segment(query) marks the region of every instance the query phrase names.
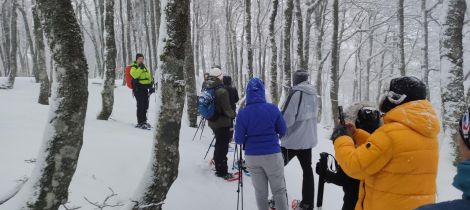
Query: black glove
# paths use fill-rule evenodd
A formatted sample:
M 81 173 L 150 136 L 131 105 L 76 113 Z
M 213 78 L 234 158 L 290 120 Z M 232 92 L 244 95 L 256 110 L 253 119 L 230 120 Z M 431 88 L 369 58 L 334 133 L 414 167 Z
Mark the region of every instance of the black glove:
M 332 134 L 330 138 L 333 142 L 334 144 L 334 141 L 338 138 L 342 136 L 348 135 L 348 133 L 346 127 L 342 125 L 337 125 L 334 129 Z
M 149 95 L 153 94 L 154 92 L 155 94 L 155 88 L 153 87 L 149 89 Z
M 141 69 L 145 69 L 146 68 L 144 64 L 140 64 L 139 68 Z

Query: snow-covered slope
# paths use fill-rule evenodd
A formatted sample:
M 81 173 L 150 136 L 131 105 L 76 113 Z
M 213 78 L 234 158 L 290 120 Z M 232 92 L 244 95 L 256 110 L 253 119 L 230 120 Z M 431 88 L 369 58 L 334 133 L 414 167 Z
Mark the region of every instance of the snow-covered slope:
M 95 120 L 101 105 L 100 91 L 102 86 L 90 83 L 89 88 L 90 93 L 84 139 L 84 143 L 76 173 L 70 186 L 69 207 L 80 206 L 85 210 L 94 209 L 84 198 L 100 204 L 110 193 L 108 187 L 113 189 L 117 195 L 109 200 L 107 204 L 129 203 L 144 172 L 150 157 L 153 139 L 153 131 L 138 130 L 133 127 L 135 120 L 135 100 L 127 87 L 119 87 L 115 89 L 115 104 L 111 121 L 101 121 Z M 16 180 L 29 176 L 34 164 L 24 161 L 35 158 L 41 144 L 48 108 L 36 103 L 39 87 L 31 78 L 17 78 L 14 90 L 0 90 L 0 198 L 17 186 Z M 173 210 L 193 209 L 202 210 L 223 210 L 236 209 L 237 193 L 237 182 L 229 183 L 215 177 L 209 167 L 207 160 L 202 160 L 212 138 L 211 130 L 207 126 L 200 141 L 198 135 L 195 141 L 191 141 L 195 130 L 184 123 L 180 138 L 180 151 L 181 159 L 178 178 L 168 194 L 164 209 Z M 450 147 L 447 142 L 442 142 L 440 168 L 438 180 L 438 200 L 446 200 L 460 198 L 460 193 L 450 185 L 456 169 L 451 165 Z M 290 198 L 300 198 L 302 173 L 298 161 L 294 159 L 286 168 L 287 189 Z M 343 194 L 341 188 L 326 183 L 324 197 L 324 209 L 337 210 L 341 208 Z M 332 153 L 333 147 L 327 138 L 329 131 L 320 125 L 319 134 L 319 145 L 314 149 L 313 166 L 317 162 L 320 152 L 326 151 Z M 253 190 L 250 178 L 245 178 L 244 188 L 245 209 L 249 210 L 256 209 Z M 150 123 L 154 124 L 155 103 L 152 95 L 149 113 Z M 229 153 L 229 164 L 233 159 L 233 153 Z M 207 158 L 209 159 L 212 153 L 212 149 Z M 319 178 L 315 176 L 315 183 Z

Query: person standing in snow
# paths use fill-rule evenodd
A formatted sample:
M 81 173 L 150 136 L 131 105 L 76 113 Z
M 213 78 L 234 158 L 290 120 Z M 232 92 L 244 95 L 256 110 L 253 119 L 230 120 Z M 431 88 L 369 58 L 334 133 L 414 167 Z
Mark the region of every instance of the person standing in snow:
M 287 130 L 285 122 L 280 111 L 275 105 L 266 102 L 264 83 L 259 78 L 252 78 L 247 85 L 246 102 L 246 106 L 240 110 L 236 120 L 235 133 L 235 142 L 240 145 L 245 145 L 245 153 L 246 163 L 251 175 L 253 187 L 254 187 L 257 204 L 259 210 L 269 210 L 268 197 L 268 182 L 276 204 L 276 210 L 288 210 L 288 204 L 286 186 L 284 175 L 284 163 L 279 142 L 279 138 L 285 135 Z
M 228 91 L 230 100 L 230 105 L 233 111 L 236 112 L 237 108 L 236 109 L 236 104 L 239 100 L 239 97 L 237 89 L 232 85 L 232 78 L 229 76 L 224 76 L 223 79 L 224 86 L 227 91 Z M 232 120 L 232 124 L 230 130 L 230 135 L 231 139 L 233 138 L 234 126 Z
M 147 122 L 147 111 L 149 107 L 149 98 L 151 94 L 155 92 L 155 88 L 153 86 L 154 80 L 150 71 L 146 67 L 144 63 L 144 56 L 141 54 L 137 54 L 136 59 L 131 66 L 131 70 L 130 73 L 133 79 L 133 93 L 137 103 L 137 119 L 138 123 L 135 128 L 150 129 L 151 125 Z
M 415 77 L 406 76 L 392 79 L 387 90 L 383 96 L 379 107 L 381 112 L 385 113 L 383 117 L 384 125 L 371 134 L 361 129 L 356 129 L 354 122 L 347 122 L 346 126 L 336 125 L 331 138 L 334 143 L 335 153 L 337 161 L 347 175 L 362 181 L 355 210 L 386 210 L 390 209 L 411 210 L 423 205 L 435 202 L 438 161 L 438 136 L 440 129 L 440 123 L 437 115 L 431 103 L 426 100 L 426 87 L 424 83 Z M 366 143 L 357 148 L 353 139 Z
M 204 88 L 215 88 L 215 98 L 216 116 L 217 116 L 215 120 L 208 120 L 208 125 L 213 131 L 216 139 L 214 153 L 214 160 L 216 171 L 216 176 L 223 178 L 227 180 L 233 178 L 232 174 L 228 173 L 227 157 L 229 142 L 231 138 L 231 134 L 230 130 L 235 114 L 230 105 L 230 101 L 229 92 L 224 88 L 222 80 L 223 78 L 223 72 L 218 68 L 212 68 L 209 72 L 209 77 L 204 83 Z
M 319 161 L 316 165 L 316 171 L 319 176 L 325 179 L 326 182 L 335 184 L 342 187 L 344 193 L 342 210 L 354 210 L 358 199 L 359 188 L 360 184 L 360 180 L 355 179 L 348 176 L 343 170 L 340 165 L 337 165 L 335 172 L 328 170 L 327 166 L 322 166 Z M 370 133 L 372 133 L 381 126 L 381 121 L 380 112 L 369 102 L 360 102 L 353 105 L 346 110 L 345 115 L 345 120 L 349 121 L 354 122 L 357 129 L 361 129 Z M 355 146 L 357 147 L 365 143 L 359 141 L 362 139 L 354 139 Z
M 416 210 L 457 210 L 470 209 L 470 118 L 470 106 L 462 117 L 459 124 L 459 135 L 457 140 L 459 145 L 461 161 L 457 167 L 457 173 L 455 177 L 454 176 L 453 186 L 463 192 L 462 199 L 434 204 L 421 207 Z
M 308 81 L 309 75 L 307 71 L 299 70 L 293 74 L 293 87 L 283 107 L 283 117 L 286 123 L 288 130 L 287 134 L 281 139 L 281 146 L 285 166 L 296 156 L 299 161 L 303 171 L 302 192 L 302 201 L 297 206 L 296 210 L 313 210 L 314 204 L 314 179 L 312 167 L 312 150 L 317 144 L 317 114 L 318 100 L 314 86 Z

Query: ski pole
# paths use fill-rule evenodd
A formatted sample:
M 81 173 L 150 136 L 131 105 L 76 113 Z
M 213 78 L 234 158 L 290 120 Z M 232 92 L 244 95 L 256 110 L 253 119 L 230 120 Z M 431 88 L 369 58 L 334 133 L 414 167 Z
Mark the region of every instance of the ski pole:
M 202 134 L 203 134 L 206 122 L 206 119 L 203 119 L 203 122 L 201 131 L 200 136 L 200 141 L 202 138 Z
M 201 120 L 194 135 L 192 139 L 193 142 L 202 124 L 203 120 L 202 118 Z
M 205 160 L 211 147 L 212 147 L 212 145 L 215 140 L 215 135 L 211 142 L 208 149 L 207 149 L 206 153 L 204 157 L 204 161 Z
M 240 193 L 241 195 L 241 210 L 243 210 L 244 205 L 243 186 L 243 179 L 242 158 L 243 158 L 242 154 L 243 150 L 242 151 L 241 146 L 240 144 L 239 155 L 239 159 L 238 164 L 239 170 L 238 168 L 239 178 L 238 188 L 237 193 L 238 193 L 237 206 L 237 210 L 239 210 L 240 198 Z

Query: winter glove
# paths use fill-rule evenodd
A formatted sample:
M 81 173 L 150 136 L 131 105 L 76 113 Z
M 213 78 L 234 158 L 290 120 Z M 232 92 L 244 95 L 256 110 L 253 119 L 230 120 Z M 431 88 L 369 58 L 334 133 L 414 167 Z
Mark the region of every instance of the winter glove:
M 149 95 L 153 94 L 154 92 L 155 94 L 155 88 L 153 87 L 149 89 Z
M 344 136 L 348 135 L 348 133 L 347 128 L 343 125 L 337 125 L 334 129 L 332 134 L 330 138 L 333 142 L 334 144 L 334 141 L 338 138 L 342 136 Z
M 139 68 L 141 69 L 145 69 L 146 68 L 144 64 L 140 64 Z

